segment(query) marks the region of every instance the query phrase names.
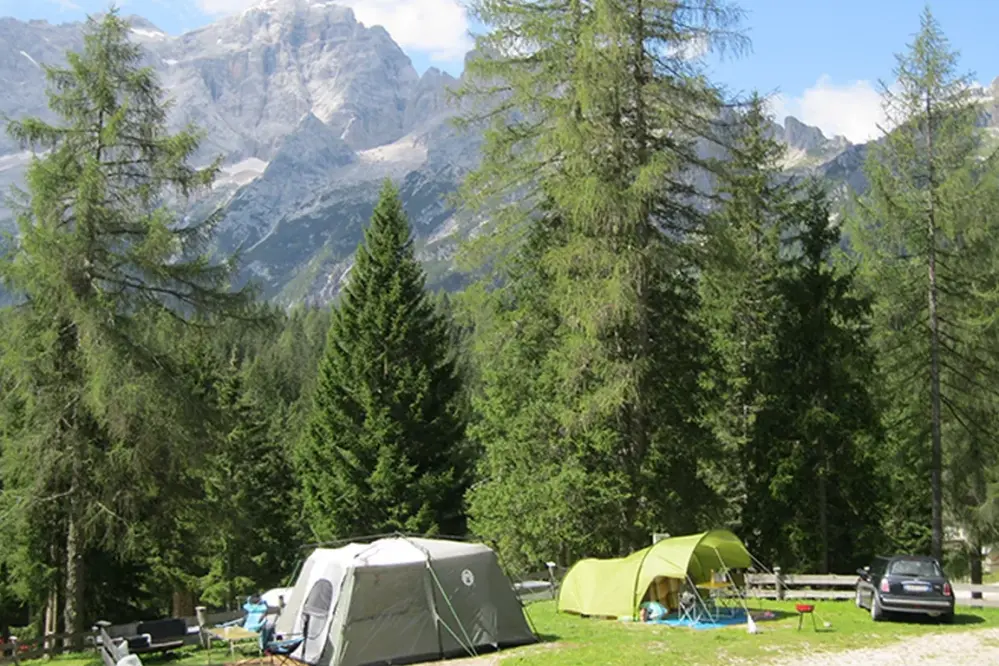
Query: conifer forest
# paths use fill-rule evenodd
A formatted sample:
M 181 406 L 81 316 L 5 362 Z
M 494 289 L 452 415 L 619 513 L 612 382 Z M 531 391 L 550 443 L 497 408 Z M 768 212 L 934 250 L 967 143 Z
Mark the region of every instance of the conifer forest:
M 788 174 L 764 96 L 731 94 L 705 76 L 691 45 L 736 57 L 749 46 L 739 8 L 722 0 L 472 0 L 470 9 L 486 29 L 454 95 L 460 128 L 485 133 L 481 160 L 449 204 L 484 222 L 459 250 L 464 286 L 449 292 L 430 291 L 396 184 L 386 181 L 341 293 L 328 305 L 279 307 L 233 279 L 241 258 L 215 253 L 211 240 L 222 215 L 183 219 L 175 204 L 212 186 L 220 164 L 195 169 L 191 156 L 206 137 L 198 126 L 174 133 L 165 124 L 169 98 L 116 11 L 89 22 L 83 47 L 47 73 L 54 120 L 10 119 L 6 132 L 34 154 L 24 187 L 9 195 L 19 226 L 0 246 L 0 458 L 0 620 L 4 626 L 82 631 L 97 622 L 193 613 L 194 605 L 235 608 L 248 593 L 286 584 L 307 544 L 396 532 L 474 537 L 494 546 L 511 575 L 629 552 L 650 543 L 651 534 L 731 529 L 761 561 L 789 572 L 851 573 L 876 554 L 911 552 L 940 557 L 951 574 L 982 582 L 982 549 L 999 541 L 999 155 L 983 128 L 981 99 L 929 9 L 881 94 L 889 123 L 867 152 L 862 191 Z

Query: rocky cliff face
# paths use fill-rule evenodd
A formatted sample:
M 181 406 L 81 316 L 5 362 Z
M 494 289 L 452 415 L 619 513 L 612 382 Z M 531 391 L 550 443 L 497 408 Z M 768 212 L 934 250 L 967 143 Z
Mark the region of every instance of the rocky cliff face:
M 448 122 L 454 112 L 445 98 L 455 79 L 433 68 L 421 76 L 384 29 L 360 24 L 350 10 L 329 2 L 302 0 L 266 0 L 252 8 L 181 36 L 169 36 L 142 18 L 132 17 L 133 33 L 174 103 L 169 121 L 176 129 L 192 121 L 206 130 L 206 140 L 196 160 L 206 164 L 221 153 L 225 169 L 210 193 L 188 204 L 180 213 L 197 218 L 221 206 L 226 210 L 218 241 L 220 251 L 241 250 L 245 265 L 243 279 L 260 281 L 265 295 L 282 303 L 327 301 L 338 293 L 383 179 L 392 178 L 399 186 L 433 285 L 455 285 L 452 258 L 456 241 L 469 232 L 468 223 L 456 220 L 446 200 L 477 161 L 481 137 L 458 133 Z M 81 48 L 80 26 L 0 19 L 0 84 L 11 93 L 0 98 L 0 112 L 13 117 L 36 114 L 49 120 L 42 64 L 63 64 L 65 51 Z M 860 173 L 864 149 L 788 117 L 772 131 L 788 145 L 788 169 L 818 172 L 839 182 L 863 185 Z M 20 181 L 27 156 L 5 137 L 0 138 L 0 187 Z M 993 86 L 999 99 L 999 79 Z

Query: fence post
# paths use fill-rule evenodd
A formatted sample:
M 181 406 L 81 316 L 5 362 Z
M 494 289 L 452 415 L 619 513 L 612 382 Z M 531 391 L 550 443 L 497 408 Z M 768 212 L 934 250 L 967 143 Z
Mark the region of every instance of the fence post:
M 778 600 L 784 600 L 784 594 L 783 583 L 781 575 L 781 566 L 774 566 L 773 570 L 775 579 L 775 588 L 776 596 Z
M 207 608 L 204 606 L 196 606 L 195 609 L 199 632 L 199 641 L 202 648 L 210 648 L 211 641 L 206 629 L 208 623 L 207 620 Z M 280 600 L 282 607 L 282 611 L 283 613 L 283 594 Z
M 557 582 L 555 570 L 557 566 L 555 562 L 549 561 L 546 564 L 550 585 L 551 598 L 556 599 L 556 592 Z

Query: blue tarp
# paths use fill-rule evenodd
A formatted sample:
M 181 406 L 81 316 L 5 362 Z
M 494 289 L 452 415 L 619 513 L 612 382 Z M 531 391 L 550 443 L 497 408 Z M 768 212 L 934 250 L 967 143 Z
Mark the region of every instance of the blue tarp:
M 733 610 L 717 614 L 710 620 L 694 622 L 686 619 L 680 619 L 674 614 L 666 619 L 655 621 L 656 624 L 664 624 L 669 626 L 686 627 L 696 629 L 714 629 L 746 623 L 747 620 L 745 611 L 741 609 L 733 609 Z

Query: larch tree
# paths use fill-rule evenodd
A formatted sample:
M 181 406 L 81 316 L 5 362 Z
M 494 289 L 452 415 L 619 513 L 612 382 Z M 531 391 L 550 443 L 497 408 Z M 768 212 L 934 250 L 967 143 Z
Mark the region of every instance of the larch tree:
M 888 425 L 892 440 L 896 483 L 907 485 L 901 493 L 929 511 L 929 553 L 940 559 L 943 554 L 948 478 L 959 485 L 995 466 L 987 460 L 948 469 L 949 461 L 972 460 L 961 449 L 983 443 L 982 414 L 994 412 L 996 392 L 990 388 L 996 376 L 987 317 L 979 322 L 986 294 L 994 292 L 995 265 L 983 243 L 995 226 L 987 202 L 995 202 L 996 158 L 985 153 L 980 121 L 982 109 L 969 76 L 957 74 L 957 57 L 928 8 L 921 17 L 921 28 L 906 53 L 897 56 L 896 81 L 883 87 L 883 104 L 887 122 L 883 139 L 872 147 L 866 169 L 870 187 L 861 199 L 849 234 L 860 263 L 862 278 L 875 296 L 874 313 L 885 390 L 892 397 Z M 979 478 L 977 494 L 968 486 L 949 495 L 981 505 L 985 479 Z M 929 482 L 904 478 L 905 470 L 915 468 Z M 988 395 L 990 404 L 982 403 L 981 395 Z M 909 546 L 926 547 L 917 541 Z
M 719 91 L 706 80 L 696 51 L 733 45 L 739 12 L 726 4 L 709 0 L 679 3 L 662 0 L 569 0 L 541 3 L 530 0 L 481 0 L 470 3 L 472 15 L 489 29 L 477 39 L 478 54 L 467 63 L 468 83 L 458 96 L 471 103 L 461 125 L 493 119 L 485 140 L 482 166 L 467 179 L 462 202 L 472 210 L 489 206 L 490 233 L 479 235 L 501 277 L 505 258 L 515 255 L 543 205 L 564 224 L 564 237 L 537 257 L 548 273 L 548 301 L 558 320 L 557 345 L 545 355 L 545 370 L 556 393 L 548 406 L 559 448 L 572 453 L 563 463 L 580 469 L 584 493 L 570 509 L 599 519 L 589 526 L 589 553 L 617 553 L 647 542 L 650 531 L 691 529 L 712 498 L 698 470 L 705 437 L 698 420 L 699 342 L 693 320 L 697 302 L 691 276 L 690 237 L 702 223 L 692 171 L 706 165 L 697 152 L 697 140 L 714 135 L 713 123 L 721 103 Z M 490 506 L 493 517 L 502 508 L 509 529 L 521 516 L 517 503 Z M 500 541 L 503 534 L 483 535 Z
M 425 273 L 415 257 L 410 227 L 394 185 L 386 181 L 334 314 L 313 393 L 313 408 L 307 432 L 295 453 L 306 518 L 313 538 L 327 540 L 394 532 L 462 534 L 464 530 L 463 498 L 468 463 L 463 446 L 465 430 L 461 376 L 457 371 L 452 329 L 425 292 Z
M 212 183 L 218 165 L 199 170 L 187 165 L 201 138 L 192 128 L 172 135 L 166 127 L 168 105 L 151 69 L 140 67 L 141 48 L 129 41 L 129 25 L 112 10 L 100 19 L 87 21 L 82 52 L 68 54 L 66 67 L 47 67 L 50 107 L 61 122 L 55 126 L 33 118 L 9 123 L 9 134 L 34 151 L 18 206 L 19 237 L 8 245 L 0 269 L 4 287 L 21 300 L 2 344 L 2 361 L 16 388 L 4 398 L 18 402 L 21 422 L 14 432 L 7 431 L 3 453 L 4 501 L 9 519 L 31 521 L 59 506 L 45 530 L 58 529 L 59 538 L 50 546 L 64 586 L 64 630 L 74 634 L 90 624 L 84 605 L 85 553 L 95 544 L 119 550 L 129 547 L 137 513 L 162 478 L 187 465 L 200 420 L 182 390 L 184 384 L 155 327 L 163 312 L 179 323 L 192 314 L 250 316 L 252 293 L 230 290 L 232 263 L 212 263 L 205 251 L 216 218 L 197 225 L 181 221 L 162 203 L 171 195 L 185 196 Z

